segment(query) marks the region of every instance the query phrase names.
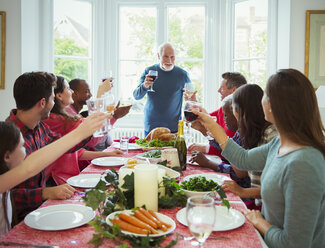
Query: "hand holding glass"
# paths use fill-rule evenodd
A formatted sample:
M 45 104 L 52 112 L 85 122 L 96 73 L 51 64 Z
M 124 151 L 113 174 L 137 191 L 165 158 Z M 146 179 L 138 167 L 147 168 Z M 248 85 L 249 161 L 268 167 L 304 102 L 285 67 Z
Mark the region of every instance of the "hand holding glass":
M 188 226 L 190 231 L 199 243 L 202 248 L 204 243 L 209 236 L 213 229 L 215 221 L 216 215 L 215 205 L 212 197 L 206 196 L 193 196 L 188 198 L 187 202 L 186 211 L 186 215 Z
M 193 109 L 199 111 L 200 111 L 200 108 L 201 104 L 197 102 L 191 101 L 187 101 L 185 102 L 184 111 L 184 116 L 187 123 L 188 128 L 187 129 L 186 133 L 189 134 L 189 129 L 191 125 L 191 121 L 192 122 L 196 120 L 198 116 L 193 113 L 192 111 Z
M 158 71 L 153 70 L 149 70 L 148 76 L 149 74 L 150 76 L 153 80 L 154 82 L 158 77 Z M 156 92 L 153 90 L 153 86 L 151 85 L 148 91 L 151 92 Z
M 115 104 L 115 99 L 113 94 L 109 92 L 103 97 L 105 97 L 106 109 L 107 113 L 111 116 L 114 114 Z M 108 119 L 107 128 L 109 130 L 111 130 L 113 128 L 111 124 L 110 119 Z
M 193 83 L 189 82 L 187 83 L 185 83 L 184 87 L 185 91 L 184 92 L 185 96 L 185 100 L 191 100 L 192 97 L 195 91 L 195 89 Z
M 105 112 L 105 102 L 103 98 L 99 98 L 97 99 L 87 100 L 88 111 L 89 115 L 90 115 L 97 112 Z M 101 137 L 107 134 L 107 127 L 104 123 L 104 126 L 100 129 L 96 131 L 93 135 L 95 137 Z

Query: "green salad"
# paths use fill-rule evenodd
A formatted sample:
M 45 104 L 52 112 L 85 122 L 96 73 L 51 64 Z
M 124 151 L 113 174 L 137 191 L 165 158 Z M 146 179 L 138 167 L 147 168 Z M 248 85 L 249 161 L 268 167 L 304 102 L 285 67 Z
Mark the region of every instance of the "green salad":
M 192 191 L 202 192 L 213 191 L 219 188 L 219 184 L 212 180 L 207 180 L 206 177 L 202 176 L 196 176 L 198 177 L 193 177 L 188 180 L 181 182 L 180 187 L 185 190 Z
M 145 139 L 138 139 L 137 141 L 136 139 L 136 144 L 137 144 L 144 147 L 159 147 L 174 146 L 175 142 L 175 140 L 167 141 L 163 141 L 158 139 L 154 139 L 150 141 L 146 141 Z
M 149 151 L 143 154 L 143 157 L 150 158 L 160 158 L 161 156 L 161 150 L 151 150 L 153 151 Z

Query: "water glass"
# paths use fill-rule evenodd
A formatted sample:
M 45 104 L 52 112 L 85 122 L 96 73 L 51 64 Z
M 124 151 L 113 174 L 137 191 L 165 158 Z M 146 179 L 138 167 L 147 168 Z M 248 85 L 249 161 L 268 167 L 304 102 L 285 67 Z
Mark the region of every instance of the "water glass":
M 121 136 L 123 137 L 120 137 L 120 150 L 126 152 L 124 153 L 128 153 L 128 149 L 129 137 L 125 136 Z
M 202 248 L 204 243 L 209 236 L 213 229 L 215 221 L 216 215 L 215 204 L 214 199 L 208 196 L 205 195 L 201 196 L 193 196 L 187 199 L 186 216 L 189 229 L 192 234 L 200 244 Z
M 105 102 L 103 98 L 99 98 L 95 99 L 87 100 L 88 111 L 89 115 L 90 115 L 97 112 L 101 112 L 105 113 Z M 103 127 L 98 130 L 97 129 L 93 135 L 93 137 L 101 137 L 107 134 L 108 132 L 106 123 L 106 119 Z

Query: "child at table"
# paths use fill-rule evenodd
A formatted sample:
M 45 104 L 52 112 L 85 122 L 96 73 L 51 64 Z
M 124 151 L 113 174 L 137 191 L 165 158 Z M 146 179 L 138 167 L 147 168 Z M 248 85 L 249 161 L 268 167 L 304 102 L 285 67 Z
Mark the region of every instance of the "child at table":
M 15 186 L 28 178 L 33 176 L 38 173 L 69 149 L 78 143 L 83 139 L 89 136 L 103 125 L 104 119 L 107 117 L 102 113 L 97 113 L 90 116 L 77 128 L 65 136 L 50 144 L 34 152 L 25 159 L 25 154 L 24 140 L 18 128 L 13 123 L 5 122 L 0 122 L 0 202 L 0 236 L 1 236 L 10 230 L 12 219 L 12 209 L 9 189 Z M 69 198 L 73 193 L 73 188 L 70 189 L 65 187 L 66 193 Z

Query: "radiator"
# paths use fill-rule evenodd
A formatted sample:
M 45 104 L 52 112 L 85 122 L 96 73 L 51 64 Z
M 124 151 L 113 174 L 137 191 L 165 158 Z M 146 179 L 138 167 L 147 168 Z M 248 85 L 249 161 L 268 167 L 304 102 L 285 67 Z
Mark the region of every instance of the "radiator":
M 110 131 L 110 135 L 111 135 L 114 141 L 114 139 L 118 139 L 122 136 L 127 136 L 129 137 L 136 136 L 140 138 L 144 138 L 144 130 L 141 128 L 115 128 Z M 191 141 L 187 143 L 201 143 L 205 144 L 208 143 L 207 139 L 199 132 L 195 130 L 191 129 L 190 128 L 190 133 Z

